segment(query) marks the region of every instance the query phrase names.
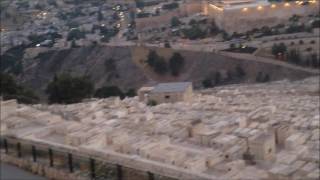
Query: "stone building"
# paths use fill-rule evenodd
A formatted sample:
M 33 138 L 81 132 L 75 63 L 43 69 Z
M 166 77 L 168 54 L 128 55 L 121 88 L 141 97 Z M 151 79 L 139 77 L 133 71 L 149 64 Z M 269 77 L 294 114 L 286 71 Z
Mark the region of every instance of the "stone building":
M 138 92 L 139 100 L 145 102 L 154 101 L 157 103 L 172 103 L 180 101 L 190 101 L 192 98 L 193 90 L 192 83 L 190 82 L 175 82 L 173 83 L 161 83 L 153 87 L 144 87 L 140 88 Z

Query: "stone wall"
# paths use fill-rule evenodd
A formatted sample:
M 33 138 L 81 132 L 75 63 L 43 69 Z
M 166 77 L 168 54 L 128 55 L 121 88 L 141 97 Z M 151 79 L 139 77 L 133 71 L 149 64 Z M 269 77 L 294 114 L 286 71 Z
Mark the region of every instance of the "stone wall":
M 315 3 L 311 3 L 308 5 L 299 5 L 294 2 L 288 3 L 276 3 L 272 5 L 261 6 L 260 8 L 256 7 L 249 7 L 246 9 L 240 8 L 219 10 L 214 6 L 207 3 L 206 8 L 207 15 L 215 19 L 218 26 L 223 29 L 228 33 L 239 32 L 244 32 L 250 30 L 254 28 L 260 28 L 263 26 L 271 26 L 286 22 L 289 18 L 295 14 L 306 16 L 304 15 L 314 14 L 319 11 L 319 3 L 317 0 Z
M 198 2 L 193 1 L 185 4 L 181 4 L 179 8 L 175 10 L 164 13 L 159 16 L 148 17 L 144 18 L 136 18 L 136 27 L 138 31 L 141 31 L 147 29 L 156 28 L 168 25 L 173 17 L 182 17 L 190 15 L 197 13 L 199 13 L 203 11 L 203 4 Z

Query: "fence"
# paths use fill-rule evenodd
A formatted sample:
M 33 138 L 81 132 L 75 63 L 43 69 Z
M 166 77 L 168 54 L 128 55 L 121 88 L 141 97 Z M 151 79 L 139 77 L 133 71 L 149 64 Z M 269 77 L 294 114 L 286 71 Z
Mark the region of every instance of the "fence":
M 61 172 L 75 175 L 72 177 L 78 177 L 79 179 L 98 180 L 176 180 L 176 179 L 155 174 L 151 172 L 143 171 L 123 166 L 124 165 L 114 164 L 88 156 L 74 152 L 66 151 L 45 145 L 41 144 L 37 145 L 14 138 L 10 137 L 1 137 L 0 142 L 0 147 L 1 153 L 3 153 L 10 157 L 14 158 L 28 162 L 30 168 L 32 164 L 42 165 L 42 167 L 49 168 L 53 168 Z

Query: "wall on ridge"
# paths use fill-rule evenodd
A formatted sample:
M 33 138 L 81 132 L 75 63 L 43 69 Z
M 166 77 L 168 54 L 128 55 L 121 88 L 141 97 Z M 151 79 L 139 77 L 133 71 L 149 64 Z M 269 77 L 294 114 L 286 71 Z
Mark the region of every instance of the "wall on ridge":
M 222 11 L 217 9 L 213 6 L 209 4 L 206 5 L 206 9 L 207 15 L 215 19 L 218 26 L 223 29 L 228 33 L 239 32 L 244 32 L 250 30 L 254 28 L 260 28 L 263 26 L 273 26 L 285 22 L 291 17 L 295 14 L 305 16 L 311 14 L 316 14 L 319 10 L 319 0 L 314 3 L 310 3 L 309 5 L 299 5 L 294 2 L 288 3 L 274 3 L 275 6 L 273 8 L 271 5 L 261 6 L 263 8 L 259 10 L 257 7 L 249 7 L 245 12 L 243 8 L 235 9 L 226 9 Z

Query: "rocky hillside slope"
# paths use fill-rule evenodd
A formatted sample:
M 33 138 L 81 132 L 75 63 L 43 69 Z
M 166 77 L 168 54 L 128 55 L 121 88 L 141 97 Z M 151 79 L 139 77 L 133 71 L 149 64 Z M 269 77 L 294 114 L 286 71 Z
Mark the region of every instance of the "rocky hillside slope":
M 142 47 L 120 47 L 98 46 L 85 47 L 61 50 L 53 50 L 42 53 L 31 59 L 23 59 L 23 72 L 18 75 L 18 80 L 24 84 L 30 86 L 39 93 L 43 95 L 47 85 L 53 78 L 55 74 L 66 72 L 79 76 L 88 76 L 94 83 L 96 88 L 103 86 L 115 85 L 124 90 L 131 88 L 136 89 L 145 84 L 150 84 L 158 82 L 173 81 L 192 81 L 196 87 L 201 87 L 201 83 L 204 79 L 213 77 L 213 73 L 220 72 L 222 75 L 222 80 L 228 73 L 234 74 L 235 69 L 238 65 L 245 71 L 246 75 L 240 79 L 236 77 L 226 83 L 234 83 L 245 82 L 249 83 L 254 82 L 259 72 L 269 75 L 271 80 L 289 79 L 293 80 L 300 79 L 313 75 L 310 73 L 272 64 L 248 61 L 224 56 L 212 53 L 208 53 L 187 51 L 179 51 L 185 60 L 185 64 L 179 77 L 172 77 L 169 73 L 165 75 L 158 75 L 151 70 L 144 62 L 147 58 L 150 49 Z M 175 50 L 164 48 L 155 49 L 158 54 L 168 60 Z

